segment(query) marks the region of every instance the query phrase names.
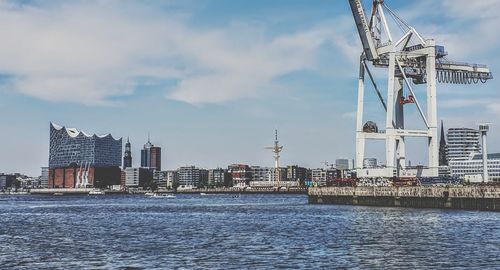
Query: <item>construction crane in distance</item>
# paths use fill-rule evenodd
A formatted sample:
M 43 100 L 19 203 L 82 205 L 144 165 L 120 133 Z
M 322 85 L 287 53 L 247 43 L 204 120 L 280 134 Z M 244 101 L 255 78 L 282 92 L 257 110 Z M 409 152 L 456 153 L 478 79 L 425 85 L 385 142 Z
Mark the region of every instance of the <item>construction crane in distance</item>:
M 358 95 L 356 133 L 356 169 L 358 177 L 393 177 L 438 176 L 438 148 L 436 83 L 468 84 L 481 82 L 485 82 L 493 77 L 488 67 L 484 65 L 454 62 L 449 60 L 443 46 L 436 45 L 434 39 L 426 39 L 396 13 L 387 6 L 383 0 L 373 0 L 369 17 L 366 16 L 361 0 L 348 0 L 363 48 L 360 58 L 360 65 L 358 83 Z M 375 132 L 363 128 L 364 94 L 364 83 L 365 75 L 367 73 L 385 113 L 385 130 L 379 129 Z M 405 141 L 406 137 L 423 137 L 427 139 L 428 159 L 428 165 L 425 169 L 417 171 L 411 168 L 406 168 L 406 158 Z M 366 140 L 385 140 L 386 164 L 385 168 L 363 168 L 363 163 Z M 405 105 L 412 105 L 416 107 L 425 128 L 421 129 L 405 129 Z M 375 68 L 384 68 L 388 69 L 387 94 L 384 98 L 374 79 L 367 62 L 371 63 Z M 427 112 L 423 111 L 414 89 L 414 85 L 426 85 L 426 102 Z M 390 29 L 386 15 L 390 16 L 401 31 L 402 35 L 396 37 L 395 32 Z
M 275 139 L 274 144 L 273 146 L 265 147 L 265 149 L 269 149 L 272 150 L 275 155 L 274 154 L 275 164 L 275 185 L 279 190 L 280 186 L 280 182 L 281 176 L 279 158 L 280 160 L 280 153 L 284 147 L 279 145 L 278 136 L 278 132 L 279 131 L 275 130 Z

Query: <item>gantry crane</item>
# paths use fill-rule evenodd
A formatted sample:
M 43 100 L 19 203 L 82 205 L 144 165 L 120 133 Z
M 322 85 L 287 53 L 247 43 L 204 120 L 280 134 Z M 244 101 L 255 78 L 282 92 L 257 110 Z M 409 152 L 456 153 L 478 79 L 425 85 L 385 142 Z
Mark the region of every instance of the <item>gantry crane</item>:
M 487 66 L 483 65 L 453 62 L 449 60 L 443 46 L 436 45 L 434 39 L 425 39 L 411 26 L 402 19 L 381 0 L 373 0 L 369 19 L 365 14 L 361 0 L 348 0 L 363 48 L 359 64 L 357 121 L 356 130 L 356 167 L 358 177 L 427 176 L 438 176 L 438 151 L 437 118 L 436 83 L 468 84 L 486 81 L 493 78 L 492 74 Z M 385 130 L 377 129 L 377 133 L 369 129 L 363 129 L 364 93 L 364 85 L 365 73 L 367 73 L 374 87 L 378 97 L 386 113 Z M 406 167 L 405 137 L 427 137 L 428 159 L 428 167 L 418 171 Z M 363 163 L 366 140 L 386 140 L 386 168 L 363 169 Z M 426 128 L 418 130 L 405 129 L 405 121 L 404 106 L 414 104 Z M 388 69 L 388 83 L 386 100 L 382 95 L 368 67 L 367 62 L 371 62 L 374 67 Z M 423 111 L 420 103 L 414 91 L 413 85 L 422 85 L 426 85 L 426 101 L 427 113 Z M 403 34 L 399 38 L 395 39 L 386 18 L 386 13 L 392 17 Z

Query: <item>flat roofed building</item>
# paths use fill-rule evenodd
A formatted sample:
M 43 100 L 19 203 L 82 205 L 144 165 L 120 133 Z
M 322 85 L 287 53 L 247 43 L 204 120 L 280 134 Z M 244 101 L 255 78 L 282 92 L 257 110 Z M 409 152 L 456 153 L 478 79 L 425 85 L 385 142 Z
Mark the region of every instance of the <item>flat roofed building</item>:
M 228 176 L 227 171 L 221 168 L 215 168 L 217 169 L 212 169 L 208 170 L 208 186 L 211 187 L 222 187 L 226 185 L 227 185 L 228 180 Z
M 200 169 L 194 166 L 184 166 L 179 168 L 178 167 L 177 174 L 179 185 L 181 187 L 196 187 L 200 186 L 201 182 L 201 178 Z
M 125 175 L 125 186 L 128 187 L 139 187 L 146 188 L 150 186 L 153 178 L 153 176 L 150 170 L 146 168 L 129 167 L 124 169 Z
M 40 187 L 46 188 L 47 186 L 48 188 L 49 172 L 49 168 L 47 167 L 41 167 L 40 185 Z
M 465 159 L 453 159 L 449 161 L 450 173 L 452 177 L 456 177 L 460 179 L 472 182 L 482 182 L 483 176 L 483 162 L 481 154 L 474 154 L 471 158 Z M 493 153 L 487 155 L 487 163 L 489 178 L 490 181 L 496 182 L 500 182 L 500 153 Z
M 249 165 L 241 164 L 232 164 L 228 166 L 228 172 L 231 177 L 232 183 L 234 187 L 244 187 L 249 186 L 249 185 L 252 180 L 252 170 Z

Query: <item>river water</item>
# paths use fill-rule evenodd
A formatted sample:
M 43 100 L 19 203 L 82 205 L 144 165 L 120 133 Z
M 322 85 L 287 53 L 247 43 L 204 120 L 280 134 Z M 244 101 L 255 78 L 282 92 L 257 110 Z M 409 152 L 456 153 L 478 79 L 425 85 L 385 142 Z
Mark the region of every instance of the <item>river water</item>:
M 204 269 L 208 268 L 229 269 L 305 268 L 309 269 L 356 268 L 406 268 L 410 269 L 463 268 L 500 268 L 500 214 L 494 212 L 325 205 L 308 205 L 305 195 L 242 195 L 238 197 L 227 195 L 202 196 L 198 195 L 179 195 L 174 199 L 157 199 L 136 195 L 74 196 L 0 196 L 0 269 L 178 269 Z

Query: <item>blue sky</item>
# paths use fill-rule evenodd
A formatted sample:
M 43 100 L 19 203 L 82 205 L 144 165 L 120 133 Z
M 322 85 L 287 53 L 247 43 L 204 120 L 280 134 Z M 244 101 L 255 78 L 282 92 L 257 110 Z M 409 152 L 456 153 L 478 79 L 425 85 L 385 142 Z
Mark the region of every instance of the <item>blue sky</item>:
M 285 146 L 282 156 L 284 164 L 297 164 L 309 167 L 321 167 L 321 161 L 354 156 L 354 113 L 356 109 L 357 63 L 360 46 L 347 1 L 251 1 L 197 0 L 193 1 L 0 1 L 0 103 L 2 131 L 0 135 L 0 172 L 21 172 L 33 175 L 39 175 L 39 167 L 47 164 L 49 133 L 49 121 L 95 133 L 111 133 L 116 137 L 131 137 L 135 166 L 139 163 L 139 150 L 145 142 L 149 131 L 153 143 L 163 148 L 164 168 L 170 169 L 189 164 L 205 167 L 225 166 L 234 162 L 272 166 L 272 154 L 263 148 L 272 144 L 274 129 L 279 129 L 281 142 Z M 492 0 L 476 1 L 455 0 L 435 1 L 388 1 L 388 4 L 427 38 L 432 37 L 445 46 L 452 60 L 489 64 L 495 75 L 498 69 L 500 33 L 491 30 L 500 25 L 500 17 L 494 12 L 500 8 L 500 2 Z M 500 97 L 497 79 L 482 86 L 438 85 L 439 118 L 444 120 L 446 126 L 474 126 L 481 121 L 492 122 L 489 151 L 500 151 L 500 142 L 496 125 L 500 112 Z M 383 116 L 372 90 L 368 88 L 367 117 L 383 126 Z M 409 142 L 409 159 L 414 163 L 425 162 L 426 153 L 418 151 L 421 141 Z M 383 160 L 382 144 L 368 145 L 369 155 Z M 381 89 L 385 87 L 385 70 L 378 70 L 376 74 Z M 410 112 L 411 117 L 416 118 L 416 112 Z

